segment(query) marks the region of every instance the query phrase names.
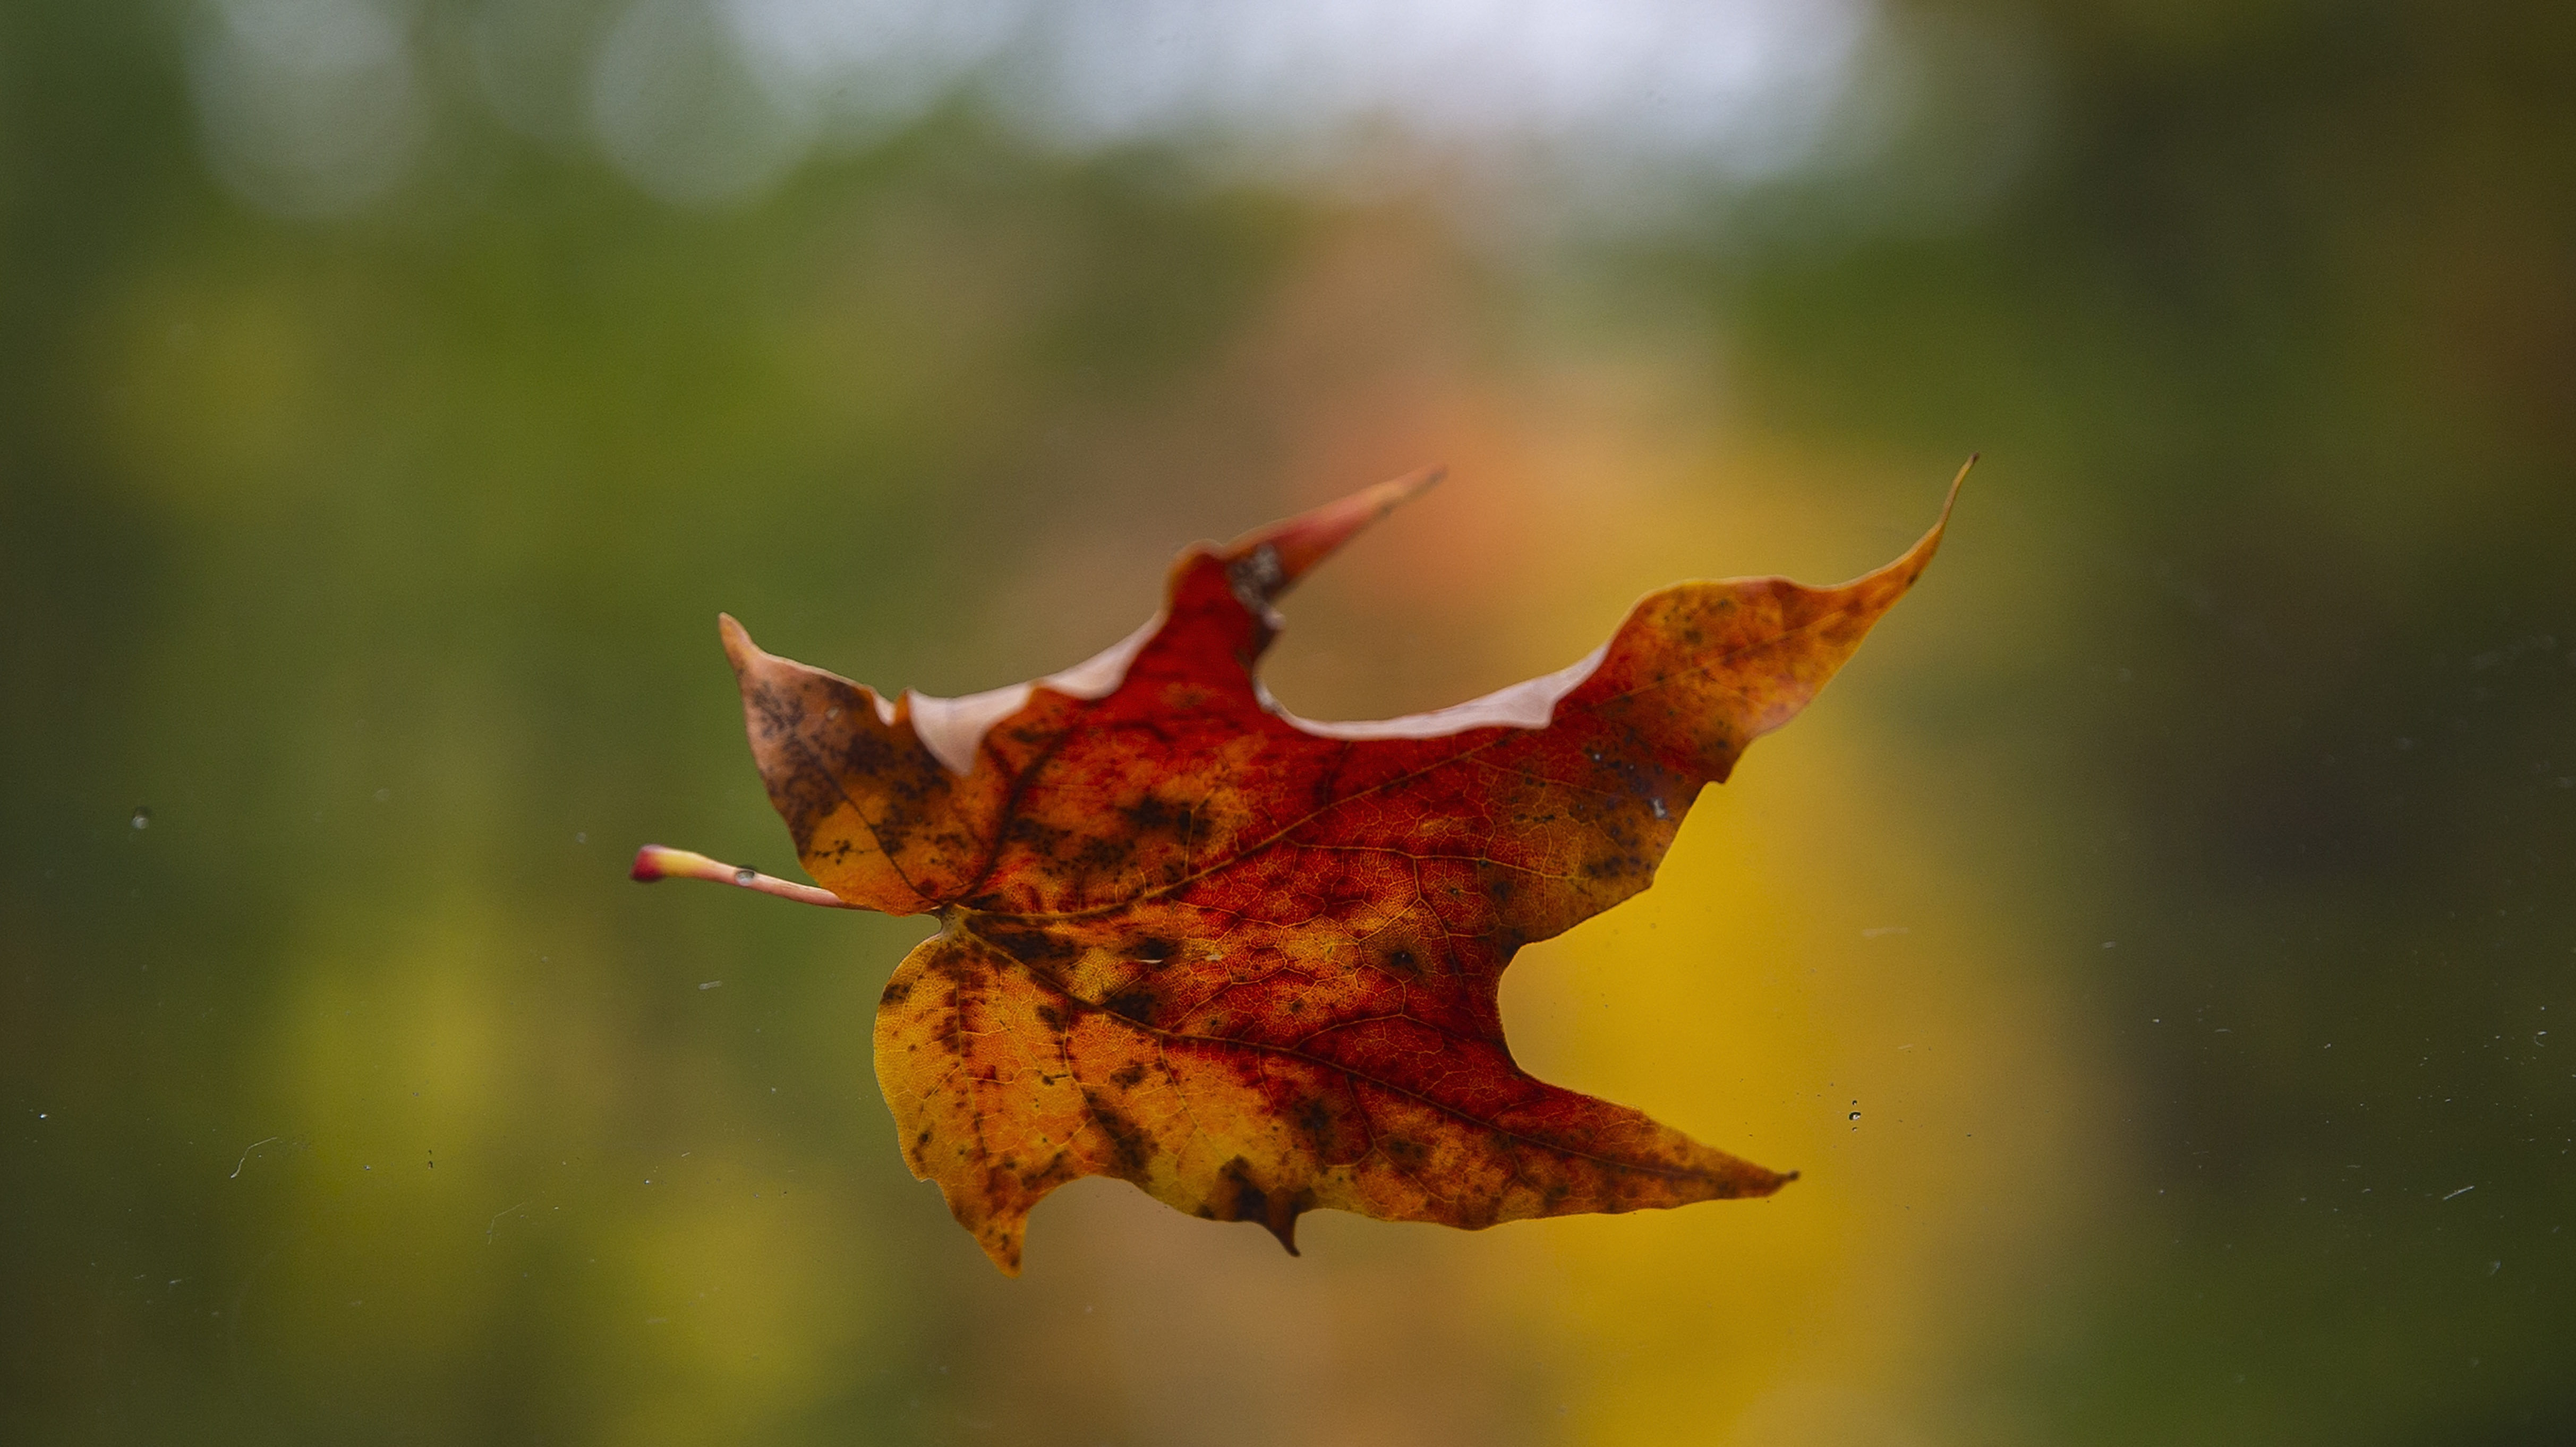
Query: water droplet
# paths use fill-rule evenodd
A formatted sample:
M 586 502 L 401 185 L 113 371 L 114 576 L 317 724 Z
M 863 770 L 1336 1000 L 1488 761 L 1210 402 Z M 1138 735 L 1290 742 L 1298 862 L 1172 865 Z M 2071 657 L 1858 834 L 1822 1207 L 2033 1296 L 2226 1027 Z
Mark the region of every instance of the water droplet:
M 374 791 L 373 798 L 376 802 L 382 803 L 390 800 L 392 792 L 389 788 L 380 788 Z
M 575 837 L 577 844 L 587 844 L 587 832 L 577 831 Z
M 131 815 L 130 822 L 131 827 L 136 830 L 143 830 L 150 826 L 152 819 L 152 811 L 147 807 L 137 807 Z
M 1849 1112 L 1848 1119 L 1852 1121 L 1858 1121 L 1861 1117 L 1861 1112 L 1854 1110 Z
M 740 885 L 751 885 L 758 877 L 757 871 L 749 867 L 740 867 L 735 870 L 734 877 L 736 883 Z

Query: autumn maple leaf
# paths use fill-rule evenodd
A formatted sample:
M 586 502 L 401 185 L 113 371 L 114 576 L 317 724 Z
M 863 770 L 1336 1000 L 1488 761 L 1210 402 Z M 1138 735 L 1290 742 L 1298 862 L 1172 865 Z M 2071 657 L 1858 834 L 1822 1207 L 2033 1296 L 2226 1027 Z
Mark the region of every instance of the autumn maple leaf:
M 1515 1065 L 1502 1034 L 1497 983 L 1514 954 L 1645 888 L 1702 785 L 1724 780 L 1749 742 L 1788 721 L 1815 695 L 1934 556 L 1941 524 L 1890 565 L 1835 589 L 1768 578 L 1676 584 L 1640 601 L 1606 645 L 1565 669 L 1447 709 L 1376 723 L 1320 723 L 1293 717 L 1264 691 L 1254 666 L 1281 626 L 1273 601 L 1352 535 L 1437 478 L 1430 472 L 1378 486 L 1222 546 L 1194 545 L 1173 566 L 1162 613 L 1097 658 L 1035 682 L 956 699 L 898 698 L 760 650 L 730 616 L 720 621 L 758 767 L 818 890 L 655 845 L 638 854 L 635 878 L 710 878 L 820 903 L 939 918 L 885 987 L 876 1022 L 876 1070 L 907 1157 L 1005 1273 L 1017 1273 L 1027 1213 L 1052 1189 L 1085 1175 L 1115 1176 L 1192 1215 L 1266 1225 L 1293 1254 L 1296 1218 L 1314 1208 L 1480 1229 L 1507 1220 L 1770 1194 L 1791 1178 L 1699 1143 L 1632 1110 L 1537 1081 Z

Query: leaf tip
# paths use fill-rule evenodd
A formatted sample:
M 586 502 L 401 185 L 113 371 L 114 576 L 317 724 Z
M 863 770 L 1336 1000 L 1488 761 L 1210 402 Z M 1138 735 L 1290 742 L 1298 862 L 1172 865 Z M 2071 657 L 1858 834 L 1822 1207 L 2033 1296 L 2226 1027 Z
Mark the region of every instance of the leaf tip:
M 1968 476 L 1980 459 L 1981 454 L 1972 453 L 1954 475 L 1936 520 L 1929 530 L 1896 560 L 1859 581 L 1886 579 L 1894 581 L 1898 594 L 1912 584 L 1928 566 L 1939 549 L 1957 502 Z M 1891 603 L 1895 600 L 1892 594 L 1887 601 Z
M 1022 1249 L 1024 1226 L 1015 1223 L 1005 1227 L 995 1225 L 978 1234 L 979 1243 L 1000 1273 L 1009 1278 L 1018 1278 L 1022 1273 Z
M 1374 490 L 1386 492 L 1392 499 L 1387 505 L 1391 507 L 1409 500 L 1444 480 L 1448 470 L 1446 464 L 1431 464 L 1377 486 Z
M 718 621 L 720 639 L 729 660 L 739 672 L 747 666 L 749 661 L 762 653 L 743 625 L 730 612 L 720 612 Z
M 1982 453 L 1972 452 L 1957 471 L 1946 495 L 1937 526 L 1945 525 L 1971 472 L 1981 459 Z
M 1372 486 L 1303 513 L 1242 535 L 1223 548 L 1218 556 L 1230 561 L 1250 556 L 1267 547 L 1276 563 L 1263 581 L 1267 594 L 1274 597 L 1287 589 L 1362 530 L 1446 477 L 1446 465 L 1432 465 Z

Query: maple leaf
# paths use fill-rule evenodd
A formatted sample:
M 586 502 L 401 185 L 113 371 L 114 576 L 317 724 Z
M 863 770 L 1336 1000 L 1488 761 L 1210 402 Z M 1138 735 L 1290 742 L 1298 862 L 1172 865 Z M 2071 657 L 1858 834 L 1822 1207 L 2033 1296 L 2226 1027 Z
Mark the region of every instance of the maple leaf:
M 1793 1178 L 1696 1142 L 1638 1112 L 1538 1081 L 1517 1067 L 1503 1038 L 1497 984 L 1514 954 L 1646 888 L 1700 788 L 1727 778 L 1743 748 L 1802 709 L 1931 560 L 1949 513 L 1897 561 L 1841 587 L 1814 589 L 1776 578 L 1685 582 L 1648 595 L 1601 648 L 1565 669 L 1454 707 L 1384 722 L 1320 723 L 1292 716 L 1262 689 L 1254 666 L 1281 626 L 1274 599 L 1352 535 L 1431 482 L 1432 471 L 1382 485 L 1222 545 L 1194 545 L 1172 567 L 1164 609 L 1132 636 L 1083 664 L 1032 683 L 954 699 L 898 698 L 761 650 L 729 615 L 720 621 L 760 773 L 818 890 L 655 845 L 638 853 L 635 878 L 705 877 L 817 903 L 938 917 L 940 929 L 902 961 L 883 993 L 875 1030 L 876 1071 L 915 1176 L 937 1181 L 953 1213 L 1005 1273 L 1017 1274 L 1027 1213 L 1052 1189 L 1085 1175 L 1115 1176 L 1197 1217 L 1263 1224 L 1293 1253 L 1296 1218 L 1314 1208 L 1480 1229 L 1506 1220 L 1768 1195 Z

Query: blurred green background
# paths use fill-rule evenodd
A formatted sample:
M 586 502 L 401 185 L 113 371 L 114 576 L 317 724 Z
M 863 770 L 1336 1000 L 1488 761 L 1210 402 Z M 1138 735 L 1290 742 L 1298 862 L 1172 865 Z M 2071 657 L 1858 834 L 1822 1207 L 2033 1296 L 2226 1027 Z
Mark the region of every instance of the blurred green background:
M 2539 3 L 1863 0 L 1364 7 L 1009 0 L 26 0 L 0 11 L 0 800 L 0 1432 L 12 1442 L 2551 1443 L 2576 1432 L 2576 907 L 2576 9 Z M 901 1164 L 867 1062 L 874 993 L 921 926 L 623 879 L 647 839 L 782 870 L 793 861 L 749 765 L 712 618 L 732 610 L 771 648 L 886 687 L 956 694 L 1051 671 L 1119 637 L 1149 610 L 1167 553 L 1434 460 L 1454 475 L 1294 596 L 1272 682 L 1300 713 L 1363 717 L 1441 705 L 1579 656 L 1642 591 L 1694 573 L 1849 577 L 1901 549 L 1970 450 L 1986 454 L 1940 563 L 1815 709 L 1703 800 L 1655 891 L 1523 957 L 1505 1002 L 1524 1063 L 1806 1178 L 1772 1202 L 1458 1233 L 1318 1217 L 1302 1259 L 1092 1180 L 1037 1213 L 1025 1279 L 1002 1281 Z

